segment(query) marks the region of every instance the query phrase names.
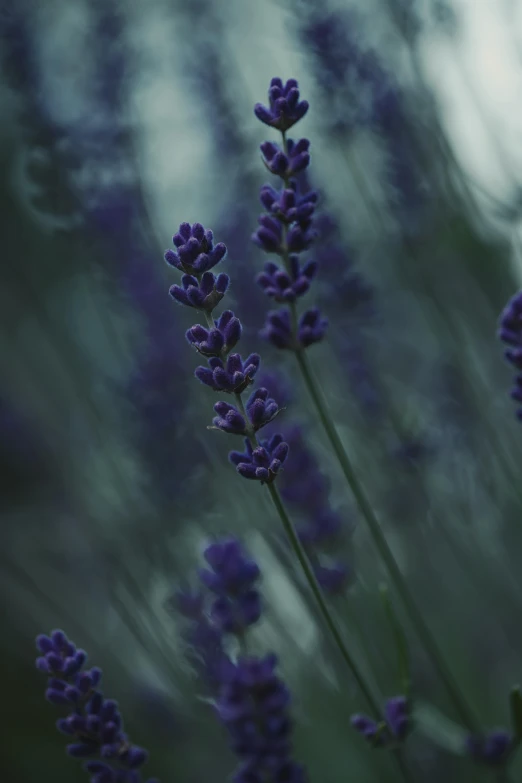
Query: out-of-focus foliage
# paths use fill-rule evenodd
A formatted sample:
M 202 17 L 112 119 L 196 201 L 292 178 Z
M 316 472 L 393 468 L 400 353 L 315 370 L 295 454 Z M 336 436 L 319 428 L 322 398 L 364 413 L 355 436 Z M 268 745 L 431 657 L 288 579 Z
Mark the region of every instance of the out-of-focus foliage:
M 320 622 L 263 490 L 239 479 L 225 458 L 231 436 L 209 431 L 215 397 L 191 376 L 198 359 L 182 335 L 196 321 L 166 293 L 175 279 L 161 257 L 181 221 L 201 221 L 229 246 L 225 270 L 232 278 L 230 299 L 245 325 L 243 355 L 258 349 L 267 304 L 254 280 L 264 260 L 250 238 L 257 225 L 259 187 L 265 180 L 258 144 L 267 137 L 252 113 L 273 75 L 295 76 L 311 105 L 302 130 L 312 142 L 311 186 L 320 191 L 317 301 L 330 320 L 329 338 L 310 353 L 342 438 L 363 480 L 405 576 L 458 679 L 487 727 L 508 724 L 508 689 L 521 678 L 521 431 L 509 399 L 510 373 L 496 338 L 497 315 L 521 283 L 516 240 L 520 209 L 518 173 L 514 164 L 500 189 L 493 159 L 490 184 L 478 187 L 449 131 L 452 118 L 422 63 L 437 41 L 459 54 L 467 17 L 449 0 L 238 2 L 156 0 L 145 4 L 111 0 L 0 2 L 1 107 L 0 154 L 0 213 L 2 221 L 0 395 L 2 659 L 8 717 L 1 772 L 7 781 L 80 781 L 86 777 L 65 754 L 33 665 L 33 636 L 60 626 L 100 664 L 136 741 L 149 749 L 151 774 L 188 783 L 230 776 L 233 757 L 183 653 L 177 621 L 164 605 L 174 586 L 192 573 L 208 537 L 238 534 L 261 565 L 266 615 L 253 636 L 260 653 L 276 651 L 295 698 L 296 756 L 320 782 L 396 780 L 389 757 L 369 750 L 349 726 L 356 692 Z M 263 344 L 263 371 L 277 372 L 291 390 L 277 424 L 293 435 L 305 472 L 315 460 L 324 474 L 318 492 L 345 528 L 334 559 L 350 566 L 349 588 L 331 604 L 367 675 L 385 695 L 396 692 L 396 659 L 377 587 L 386 576 L 330 453 L 291 360 Z M 420 726 L 407 748 L 411 768 L 418 781 L 478 781 L 483 771 L 424 737 Z M 452 713 L 439 681 L 410 634 L 414 682 L 432 712 Z M 306 525 L 306 508 L 292 501 L 290 455 L 286 493 L 295 524 Z

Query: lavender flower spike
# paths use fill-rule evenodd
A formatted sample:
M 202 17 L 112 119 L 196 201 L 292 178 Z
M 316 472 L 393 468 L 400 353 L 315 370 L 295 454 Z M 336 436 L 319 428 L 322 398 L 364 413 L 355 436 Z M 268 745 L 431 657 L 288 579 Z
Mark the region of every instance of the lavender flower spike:
M 351 720 L 353 727 L 374 747 L 387 747 L 394 746 L 405 740 L 412 726 L 411 722 L 409 701 L 404 695 L 389 698 L 384 706 L 385 720 L 378 722 L 365 715 L 358 714 L 353 716 Z
M 260 358 L 258 354 L 251 354 L 243 361 L 238 353 L 228 355 L 226 362 L 216 357 L 209 358 L 207 367 L 199 366 L 195 371 L 195 376 L 203 383 L 216 391 L 225 391 L 231 393 L 240 394 L 252 383 L 260 364 Z
M 250 432 L 256 432 L 271 422 L 278 414 L 280 410 L 276 402 L 270 397 L 267 389 L 262 388 L 255 390 L 248 400 L 245 407 L 247 419 L 240 413 L 234 405 L 221 401 L 215 404 L 214 408 L 218 416 L 213 419 L 214 427 L 229 433 L 246 435 Z
M 178 251 L 167 250 L 164 257 L 168 264 L 187 274 L 195 276 L 203 274 L 218 264 L 224 257 L 227 249 L 223 243 L 213 244 L 213 233 L 209 230 L 205 231 L 201 224 L 195 222 L 191 227 L 188 222 L 180 225 L 179 232 L 173 236 L 173 242 Z
M 216 713 L 229 732 L 232 748 L 241 761 L 241 765 L 233 779 L 234 783 L 248 783 L 265 780 L 293 783 L 306 783 L 304 768 L 291 759 L 291 738 L 292 724 L 288 714 L 290 694 L 286 686 L 275 673 L 277 659 L 275 655 L 268 655 L 263 658 L 246 657 L 240 658 L 229 679 L 222 687 L 216 705 Z
M 299 255 L 310 248 L 317 237 L 317 233 L 313 226 L 313 216 L 317 199 L 316 191 L 300 193 L 298 182 L 295 177 L 304 171 L 310 163 L 310 140 L 303 138 L 297 141 L 286 137 L 286 131 L 303 116 L 308 107 L 306 102 L 301 103 L 307 108 L 292 113 L 285 108 L 286 103 L 276 104 L 287 113 L 277 114 L 275 101 L 281 100 L 281 89 L 298 96 L 296 80 L 289 80 L 283 89 L 281 79 L 273 79 L 270 87 L 271 107 L 269 111 L 258 104 L 255 108 L 256 117 L 282 132 L 281 146 L 271 141 L 265 141 L 261 146 L 264 164 L 268 171 L 282 180 L 282 189 L 278 191 L 270 185 L 263 185 L 259 198 L 267 211 L 258 218 L 259 227 L 252 236 L 252 241 L 265 252 L 278 255 L 281 265 L 272 261 L 265 265 L 264 271 L 256 280 L 267 295 L 278 302 L 289 305 L 289 309 L 269 312 L 262 336 L 278 348 L 291 350 L 297 353 L 324 338 L 328 323 L 315 308 L 309 309 L 297 318 L 297 300 L 306 294 L 317 271 L 316 261 L 300 262 Z
M 299 101 L 299 93 L 297 81 L 293 79 L 288 80 L 284 86 L 281 78 L 272 78 L 268 92 L 269 102 L 268 108 L 260 103 L 256 104 L 254 111 L 258 119 L 264 123 L 283 132 L 289 129 L 305 115 L 309 107 L 308 101 Z
M 260 442 L 258 447 L 254 449 L 248 437 L 245 441 L 246 451 L 242 453 L 235 451 L 230 452 L 229 459 L 236 466 L 238 473 L 245 478 L 257 480 L 262 483 L 270 483 L 274 481 L 288 455 L 289 445 L 284 442 L 281 435 L 276 434 L 267 441 Z
M 173 299 L 180 304 L 204 311 L 212 312 L 219 302 L 224 297 L 229 285 L 229 277 L 225 274 L 221 274 L 216 277 L 212 272 L 205 272 L 200 280 L 191 275 L 183 275 L 182 280 L 182 286 L 174 285 L 168 290 Z
M 519 291 L 508 303 L 501 315 L 498 334 L 499 338 L 505 343 L 510 346 L 505 352 L 505 358 L 514 366 L 517 371 L 511 396 L 517 402 L 522 403 L 522 291 Z M 516 411 L 517 417 L 522 421 L 522 407 Z
M 123 723 L 116 701 L 105 698 L 98 688 L 102 673 L 99 668 L 83 669 L 88 655 L 82 650 L 78 650 L 62 630 L 53 630 L 50 635 L 38 635 L 36 645 L 40 654 L 36 662 L 37 668 L 48 677 L 47 700 L 56 705 L 70 708 L 70 715 L 57 721 L 58 730 L 73 740 L 67 747 L 68 755 L 80 758 L 99 757 L 84 763 L 84 769 L 91 774 L 90 783 L 143 783 L 139 770 L 147 760 L 147 752 L 131 744 L 123 729 Z M 146 783 L 158 783 L 157 779 L 149 779 Z
M 247 558 L 239 542 L 234 539 L 230 539 L 209 545 L 203 554 L 211 569 L 200 570 L 200 580 L 217 596 L 211 605 L 210 614 L 214 625 L 224 633 L 243 634 L 247 627 L 257 622 L 261 615 L 261 597 L 255 586 L 260 576 L 260 570 L 255 562 Z
M 236 451 L 230 456 L 240 475 L 259 480 L 263 483 L 272 483 L 287 456 L 288 446 L 279 439 L 266 447 L 258 443 L 256 436 L 257 431 L 271 422 L 281 410 L 266 388 L 255 389 L 244 406 L 241 394 L 251 385 L 260 365 L 259 354 L 250 354 L 244 361 L 238 353 L 230 353 L 239 341 L 242 333 L 241 323 L 231 310 L 224 310 L 216 320 L 211 313 L 225 294 L 229 284 L 229 277 L 221 273 L 217 278 L 209 270 L 223 259 L 227 248 L 221 243 L 213 246 L 213 233 L 198 223 L 182 223 L 173 238 L 177 251 L 168 250 L 164 256 L 168 263 L 184 272 L 181 286 L 173 285 L 169 292 L 178 303 L 204 312 L 207 325 L 195 324 L 186 333 L 187 340 L 208 362 L 208 366 L 199 366 L 195 371 L 196 378 L 214 390 L 227 392 L 235 396 L 235 405 L 221 400 L 214 405 L 213 428 L 229 433 L 246 436 L 250 451 L 236 459 Z M 294 290 L 304 290 L 313 275 L 313 266 L 309 265 L 301 270 L 296 260 L 294 266 L 301 279 L 294 284 Z M 284 204 L 286 210 L 297 210 L 297 203 L 290 190 Z M 303 226 L 298 242 L 305 242 L 306 232 Z M 288 98 L 288 107 L 294 107 L 292 94 Z M 300 205 L 306 210 L 313 198 Z M 307 333 L 315 326 L 310 322 L 306 327 Z M 283 114 L 288 112 L 282 104 L 278 104 Z

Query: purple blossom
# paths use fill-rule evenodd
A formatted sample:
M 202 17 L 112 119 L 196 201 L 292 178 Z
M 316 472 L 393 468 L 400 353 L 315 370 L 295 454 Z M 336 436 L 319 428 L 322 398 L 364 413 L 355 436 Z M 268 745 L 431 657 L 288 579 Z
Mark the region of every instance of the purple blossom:
M 243 361 L 238 353 L 229 355 L 225 361 L 217 357 L 208 358 L 208 367 L 199 366 L 195 371 L 195 376 L 203 383 L 216 391 L 225 391 L 231 393 L 241 394 L 252 382 L 260 366 L 260 358 L 258 354 L 251 354 Z
M 514 738 L 510 733 L 502 729 L 497 729 L 487 734 L 479 736 L 475 735 L 468 736 L 466 740 L 466 749 L 469 755 L 477 761 L 490 766 L 499 766 L 505 764 L 514 746 Z
M 374 747 L 388 747 L 404 741 L 412 727 L 410 711 L 410 704 L 407 698 L 401 695 L 387 699 L 384 709 L 385 720 L 378 722 L 363 714 L 357 714 L 351 717 L 352 726 Z
M 280 782 L 305 783 L 305 770 L 293 761 L 291 755 L 291 739 L 292 723 L 288 714 L 290 695 L 287 687 L 275 673 L 277 659 L 275 655 L 268 655 L 264 658 L 246 657 L 240 658 L 229 678 L 222 686 L 215 707 L 217 715 L 228 730 L 232 749 L 241 762 L 234 779 L 235 783 L 268 779 Z
M 243 453 L 235 451 L 229 452 L 229 460 L 236 466 L 237 472 L 245 478 L 261 481 L 262 484 L 273 482 L 287 459 L 289 449 L 288 445 L 280 434 L 275 434 L 268 440 L 261 442 L 255 448 L 248 439 L 244 439 L 246 449 Z
M 226 310 L 216 319 L 211 319 L 210 311 L 215 306 L 217 293 L 224 293 L 228 285 L 228 278 L 220 285 L 219 280 L 227 276 L 220 276 L 216 279 L 207 270 L 225 256 L 226 248 L 223 244 L 213 245 L 213 235 L 200 224 L 183 223 L 172 239 L 179 252 L 169 251 L 166 255 L 168 263 L 187 273 L 182 279 L 183 287 L 173 286 L 171 292 L 179 303 L 192 307 L 205 305 L 208 327 L 196 323 L 186 333 L 187 340 L 195 349 L 209 360 L 207 367 L 201 366 L 196 369 L 195 375 L 200 381 L 214 390 L 232 393 L 239 397 L 252 382 L 260 364 L 260 356 L 251 353 L 244 362 L 239 354 L 228 355 L 241 338 L 242 328 L 241 323 L 231 310 Z M 281 442 L 274 444 L 274 453 L 269 452 L 264 446 L 257 444 L 255 433 L 274 419 L 281 410 L 266 388 L 259 388 L 251 394 L 244 407 L 241 401 L 237 399 L 237 406 L 224 401 L 217 402 L 213 407 L 217 415 L 213 419 L 213 428 L 232 434 L 246 435 L 253 442 L 252 451 L 235 463 L 239 474 L 248 478 L 256 478 L 263 483 L 273 481 L 287 455 L 288 447 Z M 231 458 L 232 463 L 238 453 L 234 452 Z
M 291 273 L 282 270 L 273 262 L 266 262 L 263 273 L 257 276 L 257 282 L 267 295 L 276 301 L 282 303 L 294 302 L 297 298 L 306 294 L 317 271 L 317 263 L 309 260 L 302 268 L 298 256 L 292 255 L 289 260 L 291 265 Z
M 298 339 L 301 345 L 305 348 L 317 342 L 322 341 L 326 332 L 328 325 L 328 318 L 322 317 L 319 308 L 315 307 L 303 313 L 300 319 L 298 329 Z
M 305 170 L 308 166 L 310 162 L 310 156 L 309 152 L 310 142 L 307 138 L 303 138 L 296 142 L 291 139 L 287 139 L 285 152 L 282 151 L 278 145 L 273 142 L 267 141 L 263 142 L 260 147 L 263 157 L 263 162 L 267 169 L 273 174 L 286 180 Z
M 142 783 L 141 775 L 138 771 L 147 760 L 147 751 L 132 745 L 124 731 L 122 718 L 116 701 L 104 698 L 102 692 L 97 690 L 102 674 L 100 668 L 83 669 L 87 659 L 85 651 L 77 649 L 62 630 L 53 630 L 50 635 L 39 635 L 35 641 L 40 654 L 36 662 L 37 669 L 48 676 L 47 700 L 56 705 L 68 706 L 71 711 L 69 715 L 57 721 L 58 730 L 73 740 L 67 747 L 68 755 L 79 758 L 100 757 L 84 764 L 84 769 L 92 774 L 91 783 Z M 147 783 L 158 783 L 150 778 Z
M 269 102 L 268 108 L 258 102 L 254 109 L 255 115 L 260 121 L 283 132 L 289 129 L 305 115 L 309 106 L 308 101 L 300 101 L 297 81 L 291 78 L 283 85 L 281 78 L 273 78 L 270 83 L 270 87 L 268 92 Z
M 318 193 L 306 190 L 301 193 L 295 175 L 303 173 L 310 161 L 309 139 L 288 140 L 285 133 L 288 126 L 281 126 L 276 123 L 267 122 L 282 131 L 282 148 L 272 141 L 265 141 L 261 146 L 264 164 L 270 172 L 282 179 L 282 190 L 278 191 L 269 185 L 264 185 L 260 194 L 261 202 L 267 211 L 258 218 L 259 227 L 252 236 L 253 242 L 265 252 L 280 255 L 284 268 L 272 263 L 267 264 L 262 274 L 258 276 L 258 282 L 268 296 L 281 303 L 288 303 L 291 308 L 268 313 L 262 336 L 278 348 L 298 351 L 322 340 L 325 334 L 328 322 L 320 314 L 317 308 L 310 309 L 298 318 L 295 307 L 296 299 L 306 293 L 317 270 L 317 262 L 311 261 L 301 264 L 298 255 L 310 248 L 317 236 L 312 220 Z M 266 118 L 257 105 L 255 111 L 256 115 L 265 122 Z M 273 80 L 271 84 L 282 84 L 280 79 Z M 296 115 L 292 124 L 301 118 Z M 290 82 L 297 89 L 295 79 Z
M 245 406 L 247 419 L 231 404 L 221 401 L 213 406 L 218 416 L 213 419 L 213 426 L 231 434 L 241 434 L 245 435 L 249 432 L 256 432 L 264 426 L 271 422 L 280 411 L 279 406 L 269 395 L 269 391 L 265 388 L 259 388 L 252 393 Z
M 295 221 L 304 221 L 309 219 L 313 215 L 318 198 L 317 191 L 312 191 L 300 195 L 297 191 L 297 182 L 291 181 L 288 188 L 285 188 L 279 191 L 267 184 L 262 187 L 260 193 L 260 201 L 267 211 L 273 214 L 277 219 L 283 223 L 289 224 Z
M 261 617 L 261 597 L 255 586 L 260 576 L 260 570 L 255 562 L 247 558 L 239 542 L 233 538 L 212 544 L 205 550 L 204 557 L 211 569 L 201 569 L 199 576 L 204 585 L 217 595 L 211 606 L 210 613 L 213 624 L 224 633 L 241 634 Z
M 191 226 L 187 223 L 181 223 L 178 233 L 173 236 L 173 243 L 178 251 L 167 250 L 164 257 L 167 263 L 185 273 L 193 276 L 200 275 L 216 266 L 224 257 L 226 253 L 226 247 L 222 242 L 214 246 L 213 239 L 213 233 L 209 230 L 205 231 L 204 227 L 199 223 L 195 223 Z
M 229 277 L 225 274 L 221 274 L 216 277 L 210 272 L 205 272 L 200 280 L 191 275 L 183 275 L 182 280 L 182 286 L 174 285 L 168 290 L 173 299 L 179 303 L 199 310 L 211 312 L 223 298 L 229 286 Z
M 274 311 L 269 311 L 264 328 L 261 333 L 262 337 L 279 349 L 296 350 L 299 346 L 306 347 L 323 339 L 328 325 L 327 319 L 322 317 L 318 309 L 314 308 L 304 312 L 298 321 L 297 340 L 292 331 L 290 310 L 285 309 Z
M 299 253 L 309 248 L 317 236 L 317 232 L 312 227 L 312 221 L 308 219 L 295 220 L 286 232 L 284 242 L 282 225 L 280 221 L 271 215 L 263 214 L 258 219 L 260 226 L 252 236 L 252 241 L 265 252 L 285 256 L 290 253 Z
M 513 296 L 504 309 L 500 318 L 498 334 L 499 339 L 510 347 L 506 349 L 504 355 L 508 362 L 514 366 L 517 372 L 514 381 L 514 387 L 511 392 L 511 397 L 517 402 L 522 403 L 522 290 Z M 522 421 L 522 407 L 517 410 L 516 416 Z
M 186 337 L 189 343 L 193 345 L 199 352 L 205 356 L 214 357 L 221 357 L 229 352 L 239 341 L 242 331 L 241 323 L 231 310 L 225 310 L 218 319 L 214 321 L 216 327 L 208 329 L 199 324 L 192 327 L 186 332 Z

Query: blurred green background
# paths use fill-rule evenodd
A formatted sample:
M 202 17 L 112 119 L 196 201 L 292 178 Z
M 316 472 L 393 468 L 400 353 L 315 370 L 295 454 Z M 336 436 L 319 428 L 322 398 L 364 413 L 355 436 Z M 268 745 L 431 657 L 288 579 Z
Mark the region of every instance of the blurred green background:
M 105 692 L 119 700 L 133 741 L 150 749 L 150 774 L 187 783 L 228 779 L 235 765 L 225 738 L 185 658 L 178 619 L 164 608 L 173 587 L 194 572 L 208 536 L 238 534 L 262 568 L 266 613 L 253 634 L 253 649 L 276 652 L 294 695 L 297 758 L 308 767 L 310 781 L 395 781 L 390 757 L 367 748 L 349 726 L 349 716 L 361 707 L 354 685 L 320 623 L 312 600 L 288 552 L 264 489 L 239 480 L 225 458 L 234 438 L 207 430 L 215 397 L 191 376 L 198 360 L 182 336 L 195 319 L 168 299 L 168 286 L 178 281 L 161 257 L 181 221 L 200 221 L 230 248 L 223 268 L 233 279 L 228 303 L 245 323 L 242 351 L 262 349 L 265 370 L 277 371 L 290 391 L 281 429 L 298 424 L 331 485 L 330 504 L 346 521 L 341 557 L 354 570 L 350 588 L 332 600 L 332 609 L 366 672 L 385 697 L 397 693 L 396 652 L 377 591 L 384 572 L 312 411 L 291 357 L 263 345 L 258 334 L 270 304 L 253 282 L 265 259 L 250 241 L 260 210 L 257 191 L 266 180 L 258 145 L 272 134 L 252 114 L 273 76 L 295 77 L 312 108 L 298 128 L 312 143 L 311 182 L 321 193 L 320 275 L 309 297 L 330 317 L 329 339 L 309 352 L 339 429 L 409 583 L 457 678 L 488 728 L 508 724 L 508 689 L 521 678 L 521 434 L 509 395 L 511 374 L 496 336 L 498 314 L 521 285 L 521 4 L 499 0 L 260 1 L 154 0 L 146 4 L 108 0 L 22 0 L 0 3 L 0 86 L 1 346 L 0 429 L 2 642 L 0 652 L 4 680 L 3 779 L 15 783 L 86 780 L 55 728 L 56 709 L 43 700 L 44 680 L 34 668 L 34 636 L 60 626 L 104 669 Z M 424 716 L 408 744 L 407 756 L 416 781 L 477 781 L 494 777 L 455 753 L 441 715 L 454 719 L 443 688 L 411 633 L 414 680 Z M 358 293 L 360 280 L 373 292 L 365 298 Z

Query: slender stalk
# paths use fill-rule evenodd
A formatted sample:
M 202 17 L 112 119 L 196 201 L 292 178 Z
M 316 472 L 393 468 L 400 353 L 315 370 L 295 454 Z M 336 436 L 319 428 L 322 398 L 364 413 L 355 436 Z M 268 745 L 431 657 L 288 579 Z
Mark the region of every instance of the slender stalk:
M 312 568 L 282 502 L 279 492 L 274 483 L 267 485 L 269 493 L 280 517 L 283 527 L 319 607 L 323 619 L 335 641 L 343 658 L 349 667 L 359 688 L 369 704 L 375 717 L 380 719 L 380 710 L 366 683 L 362 674 L 347 648 L 329 610 Z
M 475 732 L 479 730 L 477 722 L 451 672 L 410 592 L 383 533 L 377 518 L 340 439 L 328 409 L 327 404 L 309 364 L 305 351 L 299 348 L 295 353 L 303 379 L 324 429 L 359 508 L 366 521 L 375 544 L 421 642 L 444 683 L 459 716 L 469 730 Z
M 356 663 L 347 648 L 332 616 L 325 600 L 320 586 L 315 576 L 312 566 L 286 511 L 280 495 L 274 483 L 270 483 L 266 485 L 280 518 L 286 534 L 320 609 L 321 614 L 339 649 L 343 658 L 349 667 L 359 688 L 369 705 L 374 716 L 378 721 L 381 717 L 380 708 Z M 234 396 L 237 407 L 247 424 L 247 436 L 254 449 L 259 446 L 256 434 L 250 425 L 241 394 L 236 392 Z M 214 328 L 214 322 L 211 314 L 205 311 L 205 318 L 209 329 Z
M 295 353 L 304 382 L 311 397 L 326 434 L 336 455 L 356 501 L 367 523 L 374 542 L 406 609 L 419 638 L 444 682 L 448 692 L 461 719 L 472 733 L 479 730 L 478 724 L 443 657 L 430 631 L 414 601 L 383 533 L 364 490 L 357 477 L 350 460 L 342 444 L 328 410 L 327 404 L 309 365 L 305 350 L 298 345 L 297 324 L 297 311 L 295 302 L 290 305 L 291 318 L 296 342 Z M 286 226 L 282 226 L 282 261 L 289 270 L 289 254 L 286 245 Z M 288 149 L 286 134 L 282 132 L 282 149 L 287 155 Z M 288 188 L 290 177 L 284 177 L 284 185 Z
M 283 503 L 279 492 L 274 483 L 268 483 L 267 487 L 293 551 L 296 556 L 319 607 L 321 614 L 339 649 L 343 658 L 348 665 L 356 681 L 358 686 L 371 708 L 375 718 L 380 719 L 380 709 L 355 661 L 348 650 L 337 627 L 328 607 L 314 573 L 308 557 L 291 522 Z M 236 405 L 247 422 L 248 420 L 241 394 L 235 394 Z M 250 430 L 248 437 L 254 449 L 260 445 L 254 432 Z

